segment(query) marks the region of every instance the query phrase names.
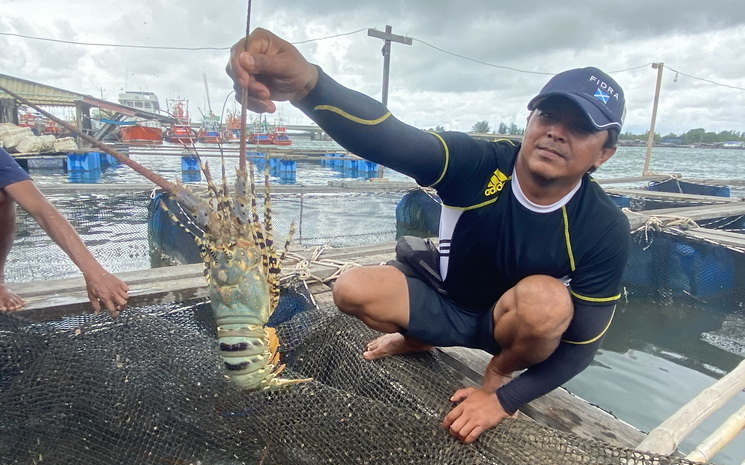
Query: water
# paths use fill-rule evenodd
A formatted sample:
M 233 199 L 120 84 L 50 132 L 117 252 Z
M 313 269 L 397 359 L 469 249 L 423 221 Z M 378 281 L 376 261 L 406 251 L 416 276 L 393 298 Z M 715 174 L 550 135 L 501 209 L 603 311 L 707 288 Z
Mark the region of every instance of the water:
M 699 393 L 737 365 L 745 355 L 745 308 L 721 309 L 682 305 L 660 306 L 635 302 L 621 305 L 600 351 L 590 367 L 566 385 L 569 390 L 644 431 L 653 429 Z M 274 204 L 279 232 L 287 229 L 290 220 L 302 218 L 300 226 L 303 245 L 319 245 L 345 239 L 373 242 L 395 239 L 395 206 L 401 194 L 386 194 L 372 198 L 351 194 L 341 202 L 338 197 L 315 194 L 303 198 L 278 196 Z M 129 271 L 150 267 L 146 228 L 147 208 L 139 201 L 133 202 L 123 197 L 110 199 L 103 208 L 112 211 L 103 221 L 97 216 L 97 224 L 90 223 L 85 205 L 102 200 L 90 195 L 83 198 L 55 194 L 50 200 L 66 214 L 100 260 L 112 271 Z M 662 174 L 677 174 L 694 179 L 745 180 L 745 150 L 654 148 L 648 170 Z M 33 221 L 21 216 L 18 236 L 8 264 L 9 280 L 13 281 L 13 271 L 22 268 L 34 279 L 78 276 L 77 268 L 56 247 L 51 245 Z M 618 153 L 594 175 L 599 179 L 640 176 L 644 167 L 646 147 L 619 147 Z M 295 183 L 299 185 L 326 185 L 331 179 L 345 179 L 356 174 L 337 171 L 314 161 L 299 161 Z M 687 453 L 745 403 L 745 393 L 741 392 L 714 416 L 702 424 L 680 447 Z M 180 158 L 143 155 L 132 158 L 170 180 L 181 179 Z M 742 434 L 714 458 L 714 462 L 723 465 L 740 465 L 745 456 L 745 438 Z M 99 183 L 142 183 L 142 178 L 126 166 L 102 172 Z M 31 172 L 39 185 L 70 183 L 69 174 L 53 172 Z M 333 152 L 340 148 L 332 142 L 298 141 L 293 147 L 323 148 Z M 394 181 L 412 181 L 405 176 L 386 169 L 385 176 Z M 745 197 L 744 187 L 733 187 L 732 196 Z M 237 161 L 231 159 L 228 163 L 229 177 Z M 272 177 L 272 184 L 285 183 L 280 177 Z M 117 242 L 116 248 L 109 244 L 113 236 Z M 217 159 L 210 159 L 215 172 Z

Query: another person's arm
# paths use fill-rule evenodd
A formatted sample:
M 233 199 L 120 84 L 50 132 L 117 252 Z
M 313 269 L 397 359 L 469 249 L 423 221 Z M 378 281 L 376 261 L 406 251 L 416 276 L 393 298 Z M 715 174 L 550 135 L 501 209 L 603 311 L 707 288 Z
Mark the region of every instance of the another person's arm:
M 128 299 L 128 286 L 118 278 L 106 271 L 90 252 L 78 234 L 66 219 L 46 198 L 36 187 L 32 180 L 25 180 L 6 186 L 5 191 L 13 200 L 32 216 L 50 237 L 71 259 L 82 272 L 86 282 L 88 296 L 95 312 L 99 312 L 103 307 L 115 318 L 126 304 Z

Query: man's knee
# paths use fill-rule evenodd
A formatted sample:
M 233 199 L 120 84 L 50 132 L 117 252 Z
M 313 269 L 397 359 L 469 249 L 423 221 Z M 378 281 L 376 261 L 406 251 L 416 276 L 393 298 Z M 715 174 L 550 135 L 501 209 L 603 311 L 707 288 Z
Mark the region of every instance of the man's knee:
M 397 316 L 399 311 L 408 311 L 408 295 L 406 278 L 401 272 L 390 266 L 364 266 L 349 269 L 339 276 L 333 286 L 332 294 L 335 304 L 341 312 L 360 317 L 366 315 L 386 318 L 392 312 Z
M 335 305 L 343 312 L 349 314 L 355 314 L 361 307 L 364 303 L 365 299 L 364 295 L 365 285 L 364 287 L 365 271 L 361 266 L 355 268 L 351 268 L 342 273 L 336 280 L 333 285 L 332 294 Z
M 566 329 L 573 316 L 573 306 L 569 292 L 565 285 L 557 279 L 546 275 L 534 275 L 523 279 L 514 288 L 515 293 L 514 298 L 517 312 L 525 328 L 530 330 L 536 337 L 559 337 Z

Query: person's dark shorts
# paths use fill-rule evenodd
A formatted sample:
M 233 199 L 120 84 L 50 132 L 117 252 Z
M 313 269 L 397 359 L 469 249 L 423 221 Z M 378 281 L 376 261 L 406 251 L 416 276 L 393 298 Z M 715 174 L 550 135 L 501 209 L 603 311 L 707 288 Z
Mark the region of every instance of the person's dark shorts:
M 485 350 L 492 354 L 497 354 L 502 350 L 493 336 L 493 316 L 492 308 L 477 309 L 460 307 L 425 282 L 415 277 L 405 274 L 408 283 L 409 295 L 410 315 L 408 329 L 401 334 L 414 337 L 427 344 L 444 347 L 451 346 L 460 346 Z

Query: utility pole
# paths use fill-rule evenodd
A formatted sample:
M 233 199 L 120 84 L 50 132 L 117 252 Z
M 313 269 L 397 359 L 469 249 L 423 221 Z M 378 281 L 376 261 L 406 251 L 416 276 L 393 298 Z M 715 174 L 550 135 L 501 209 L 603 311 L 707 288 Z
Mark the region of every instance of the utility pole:
M 381 51 L 384 58 L 383 80 L 382 97 L 382 104 L 387 107 L 390 60 L 391 42 L 401 43 L 407 45 L 412 45 L 412 39 L 408 37 L 392 34 L 392 26 L 387 25 L 384 33 L 374 29 L 368 29 L 368 36 L 383 39 L 385 42 Z
M 642 176 L 647 176 L 650 174 L 648 170 L 651 156 L 651 152 L 654 141 L 654 134 L 657 111 L 663 71 L 664 67 L 664 63 L 653 63 L 652 68 L 657 70 L 657 76 L 656 87 L 653 106 L 651 122 L 648 136 L 646 156 Z

